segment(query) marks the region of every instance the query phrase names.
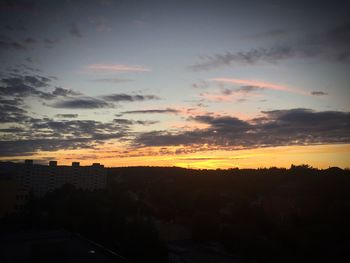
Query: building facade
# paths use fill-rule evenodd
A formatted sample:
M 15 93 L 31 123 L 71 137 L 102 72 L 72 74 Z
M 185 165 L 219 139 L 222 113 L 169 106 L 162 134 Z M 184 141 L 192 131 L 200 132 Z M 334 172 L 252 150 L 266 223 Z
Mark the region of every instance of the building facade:
M 13 179 L 18 182 L 25 188 L 29 189 L 37 196 L 42 196 L 48 192 L 61 187 L 66 184 L 74 185 L 76 188 L 91 191 L 106 188 L 107 179 L 106 170 L 102 164 L 95 163 L 90 166 L 80 166 L 80 162 L 73 162 L 71 166 L 59 166 L 56 161 L 50 161 L 48 165 L 42 165 L 34 164 L 32 160 L 26 160 L 23 164 L 17 165 L 13 172 Z
M 8 214 L 19 212 L 22 210 L 29 197 L 29 193 L 28 189 L 22 186 L 17 182 L 13 180 L 0 180 L 0 218 Z

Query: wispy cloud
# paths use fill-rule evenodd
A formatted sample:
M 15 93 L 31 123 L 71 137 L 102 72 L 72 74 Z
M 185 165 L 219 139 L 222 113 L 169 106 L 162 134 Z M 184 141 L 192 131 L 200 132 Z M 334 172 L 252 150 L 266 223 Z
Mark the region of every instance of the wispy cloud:
M 53 95 L 65 97 L 69 96 L 73 96 L 82 95 L 80 92 L 74 91 L 72 90 L 59 87 L 56 87 L 54 91 L 52 93 Z
M 57 45 L 60 41 L 60 39 L 57 39 L 45 38 L 43 41 L 45 45 L 46 48 L 52 48 Z
M 118 119 L 114 119 L 113 121 L 118 124 L 127 125 L 140 125 L 147 126 L 152 125 L 158 123 L 160 122 L 158 121 L 151 121 L 145 120 L 147 121 L 139 120 L 135 120 L 137 121 L 127 119 L 123 119 L 119 118 Z
M 201 97 L 207 101 L 214 102 L 234 102 L 232 101 L 239 103 L 244 102 L 253 98 L 260 98 L 263 96 L 262 95 L 256 92 L 248 92 L 240 91 L 240 88 L 239 88 L 235 90 L 225 89 L 219 92 L 220 93 L 214 92 L 215 93 L 208 92 L 204 92 L 200 94 Z M 263 90 L 263 88 L 257 88 L 257 90 Z
M 130 82 L 134 81 L 132 79 L 116 78 L 98 78 L 100 79 L 96 79 L 92 80 L 95 82 L 104 83 L 123 83 Z
M 56 108 L 77 109 L 88 109 L 109 108 L 113 108 L 113 105 L 103 100 L 98 99 L 89 97 L 82 97 L 80 98 L 70 98 L 65 100 L 59 101 L 56 102 L 50 105 L 46 105 L 48 106 Z
M 319 91 L 313 91 L 312 90 L 311 95 L 318 96 L 324 96 L 329 94 L 327 92 Z
M 78 116 L 78 114 L 56 114 L 55 117 L 60 118 L 77 118 Z
M 294 49 L 288 46 L 275 46 L 277 47 L 265 48 L 254 48 L 246 51 L 234 52 L 227 52 L 223 54 L 216 54 L 212 55 L 202 56 L 200 62 L 190 66 L 189 68 L 195 71 L 208 70 L 225 66 L 229 66 L 234 64 L 241 65 L 254 65 L 260 62 L 264 62 L 275 63 L 281 60 L 294 57 L 296 52 Z M 301 56 L 310 56 L 310 54 L 306 53 Z
M 143 95 L 135 94 L 137 95 L 121 94 L 110 94 L 108 95 L 102 96 L 104 100 L 115 102 L 129 102 L 140 101 L 153 100 L 157 100 L 161 99 L 157 96 L 153 95 Z
M 72 23 L 68 26 L 70 26 L 69 31 L 71 35 L 79 38 L 83 37 L 83 36 L 77 24 L 76 23 Z
M 139 110 L 125 111 L 121 113 L 123 114 L 163 114 L 172 113 L 174 114 L 179 112 L 179 110 L 171 108 L 167 108 L 165 109 L 155 109 L 143 110 Z
M 87 68 L 89 70 L 95 71 L 110 72 L 149 72 L 152 70 L 150 69 L 140 65 L 136 65 L 116 64 L 90 64 L 92 65 L 88 65 Z
M 291 89 L 287 86 L 273 83 L 256 80 L 237 79 L 233 78 L 212 78 L 208 80 L 211 81 L 218 82 L 220 83 L 235 84 L 251 86 L 269 89 L 276 90 L 293 92 L 294 90 Z
M 200 57 L 200 61 L 188 67 L 195 71 L 214 69 L 227 66 L 239 66 L 256 65 L 262 63 L 277 63 L 283 60 L 296 58 L 303 59 L 318 58 L 334 62 L 348 62 L 350 58 L 349 42 L 350 22 L 348 21 L 329 30 L 316 34 L 305 34 L 291 40 L 286 38 L 284 41 L 276 41 L 276 43 L 268 47 L 258 47 L 236 52 L 231 52 L 219 53 L 211 55 L 203 55 Z M 271 32 L 269 36 L 279 34 L 284 32 Z M 269 34 L 264 33 L 266 38 Z
M 8 40 L 0 40 L 0 49 L 17 50 L 27 50 L 27 48 L 22 44 L 16 41 Z
M 105 32 L 113 30 L 112 29 L 107 23 L 106 19 L 103 17 L 95 16 L 91 16 L 90 18 L 89 16 L 89 21 L 95 26 L 97 31 L 101 32 Z

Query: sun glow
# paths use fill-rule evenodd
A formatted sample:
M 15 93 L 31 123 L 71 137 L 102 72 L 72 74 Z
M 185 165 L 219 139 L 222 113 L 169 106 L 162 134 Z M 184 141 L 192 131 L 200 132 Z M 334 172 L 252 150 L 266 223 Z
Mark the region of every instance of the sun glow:
M 202 169 L 225 169 L 239 167 L 237 168 L 289 167 L 293 164 L 308 164 L 317 168 L 328 168 L 330 163 L 334 166 L 345 168 L 350 167 L 350 144 L 335 144 L 333 145 L 293 146 L 235 150 L 229 150 L 211 149 L 203 147 L 199 149 L 188 147 L 148 147 L 126 150 L 122 148 L 116 149 L 115 145 L 104 146 L 99 149 L 91 150 L 74 150 L 58 151 L 54 153 L 55 158 L 51 157 L 53 152 L 39 152 L 35 155 L 25 157 L 44 162 L 55 159 L 62 165 L 69 165 L 74 161 L 80 161 L 82 165 L 89 165 L 94 162 L 99 162 L 108 167 L 135 166 L 175 166 L 187 168 Z M 19 161 L 23 160 L 23 156 L 12 159 Z

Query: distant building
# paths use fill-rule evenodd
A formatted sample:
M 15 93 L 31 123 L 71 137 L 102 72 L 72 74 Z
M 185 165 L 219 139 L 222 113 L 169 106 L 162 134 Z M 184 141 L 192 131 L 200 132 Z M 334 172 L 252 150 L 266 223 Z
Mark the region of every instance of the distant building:
M 65 184 L 73 184 L 77 189 L 89 190 L 91 191 L 106 188 L 107 179 L 106 170 L 102 164 L 95 163 L 91 166 L 80 166 L 79 162 L 73 162 L 71 166 L 58 166 L 56 161 L 50 161 L 48 166 L 46 165 L 33 164 L 33 160 L 25 160 L 24 164 L 8 164 L 12 168 L 5 167 L 12 175 L 12 179 L 17 182 L 23 187 L 32 191 L 37 196 L 42 196 L 48 192 L 61 187 Z M 1 164 L 5 166 L 6 164 Z
M 28 189 L 22 186 L 17 182 L 13 180 L 0 180 L 0 218 L 8 214 L 19 212 L 23 209 L 24 205 L 28 199 L 29 195 L 29 193 Z

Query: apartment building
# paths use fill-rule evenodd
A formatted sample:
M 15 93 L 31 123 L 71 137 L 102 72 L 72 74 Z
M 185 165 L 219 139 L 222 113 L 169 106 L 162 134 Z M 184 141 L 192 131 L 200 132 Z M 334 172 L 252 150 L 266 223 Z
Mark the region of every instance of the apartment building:
M 24 164 L 16 165 L 12 172 L 13 172 L 13 179 L 18 182 L 24 187 L 29 189 L 37 196 L 42 196 L 48 192 L 61 187 L 65 184 L 71 184 L 80 189 L 94 191 L 92 190 L 103 189 L 106 187 L 106 170 L 102 164 L 95 163 L 90 166 L 80 166 L 80 162 L 73 162 L 71 166 L 61 166 L 57 165 L 57 161 L 50 161 L 48 165 L 33 164 L 33 160 L 25 160 Z
M 17 182 L 13 180 L 0 180 L 0 218 L 8 214 L 19 212 L 22 210 L 25 204 L 29 197 L 29 191 Z

